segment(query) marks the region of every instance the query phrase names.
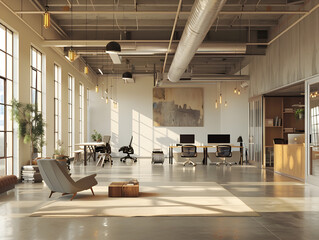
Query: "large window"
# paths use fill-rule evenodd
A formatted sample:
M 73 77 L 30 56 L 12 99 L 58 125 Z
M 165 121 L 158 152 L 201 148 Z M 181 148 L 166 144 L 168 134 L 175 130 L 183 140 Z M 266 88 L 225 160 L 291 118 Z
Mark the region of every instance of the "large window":
M 82 83 L 80 83 L 79 86 L 79 119 L 79 138 L 80 142 L 84 142 L 84 88 Z
M 42 111 L 42 56 L 41 52 L 36 49 L 33 47 L 31 47 L 31 103 L 36 105 L 38 107 L 38 111 Z
M 54 135 L 55 149 L 57 149 L 58 148 L 57 143 L 58 140 L 61 140 L 61 67 L 57 66 L 59 65 L 54 64 L 54 84 L 55 88 L 54 103 Z
M 73 156 L 74 148 L 74 80 L 73 76 L 69 75 L 68 76 L 68 152 L 69 156 Z
M 0 176 L 2 175 L 13 174 L 13 124 L 11 118 L 11 110 L 12 106 L 11 104 L 13 93 L 13 32 L 4 26 L 5 25 L 0 24 Z

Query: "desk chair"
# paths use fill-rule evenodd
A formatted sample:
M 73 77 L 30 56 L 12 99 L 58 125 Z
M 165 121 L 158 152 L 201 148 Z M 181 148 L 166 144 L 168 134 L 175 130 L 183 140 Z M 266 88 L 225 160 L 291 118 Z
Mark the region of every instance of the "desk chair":
M 216 166 L 220 166 L 218 165 L 222 164 L 231 166 L 233 164 L 231 163 L 226 161 L 226 158 L 228 158 L 232 157 L 231 146 L 229 145 L 217 145 L 216 154 L 215 152 L 216 157 L 224 161 L 220 162 L 218 162 L 217 161 Z
M 122 146 L 119 150 L 119 152 L 123 151 L 122 152 L 127 154 L 127 155 L 121 158 L 120 157 L 120 161 L 125 163 L 126 161 L 126 159 L 131 159 L 135 162 L 137 162 L 137 158 L 135 157 L 130 156 L 130 154 L 134 154 L 134 150 L 132 146 L 133 135 L 131 138 L 130 144 L 127 146 Z
M 113 161 L 110 154 L 111 154 L 111 150 L 110 141 L 111 136 L 103 136 L 103 142 L 106 144 L 103 146 L 96 147 L 97 156 L 98 160 L 96 166 L 101 165 L 103 168 L 105 163 L 106 162 L 110 162 L 112 166 L 113 165 Z
M 193 145 L 183 145 L 182 148 L 181 157 L 188 159 L 182 164 L 185 166 L 187 165 L 185 164 L 190 164 L 194 166 L 196 166 L 196 162 L 195 164 L 194 162 L 190 160 L 190 158 L 194 158 L 197 157 L 197 147 Z

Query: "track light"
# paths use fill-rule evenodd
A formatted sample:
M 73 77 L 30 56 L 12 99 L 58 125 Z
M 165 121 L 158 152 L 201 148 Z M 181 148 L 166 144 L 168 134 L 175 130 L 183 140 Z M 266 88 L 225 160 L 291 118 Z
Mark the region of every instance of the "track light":
M 45 29 L 49 28 L 50 26 L 50 14 L 48 10 L 49 10 L 49 7 L 47 6 L 45 7 L 44 20 L 44 25 L 43 25 Z
M 99 71 L 102 76 L 103 74 L 103 73 L 101 69 L 99 67 L 98 71 Z

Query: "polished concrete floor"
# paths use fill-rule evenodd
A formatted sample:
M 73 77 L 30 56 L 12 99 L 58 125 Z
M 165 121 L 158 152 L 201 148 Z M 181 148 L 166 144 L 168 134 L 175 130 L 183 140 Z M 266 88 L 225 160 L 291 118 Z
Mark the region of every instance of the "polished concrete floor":
M 319 239 L 319 187 L 304 184 L 293 179 L 278 175 L 268 170 L 263 170 L 250 166 L 242 166 L 222 167 L 197 165 L 195 168 L 178 165 L 169 165 L 167 159 L 164 165 L 151 165 L 150 159 L 141 159 L 136 164 L 129 161 L 125 164 L 116 159 L 112 168 L 109 164 L 103 168 L 92 166 L 72 166 L 72 177 L 76 179 L 88 174 L 97 173 L 97 178 L 100 186 L 106 186 L 113 181 L 137 178 L 140 183 L 155 184 L 161 183 L 165 184 L 186 182 L 216 182 L 246 203 L 250 207 L 261 215 L 257 217 L 134 217 L 130 218 L 118 217 L 51 218 L 29 217 L 31 213 L 50 202 L 60 198 L 60 194 L 53 195 L 52 199 L 48 199 L 49 189 L 42 183 L 22 183 L 17 185 L 15 189 L 0 195 L 0 240 L 11 239 L 84 239 L 139 240 L 144 239 L 159 240 L 181 239 L 185 240 L 192 239 L 237 239 L 253 240 L 260 239 L 283 239 L 296 240 L 307 239 L 311 240 Z

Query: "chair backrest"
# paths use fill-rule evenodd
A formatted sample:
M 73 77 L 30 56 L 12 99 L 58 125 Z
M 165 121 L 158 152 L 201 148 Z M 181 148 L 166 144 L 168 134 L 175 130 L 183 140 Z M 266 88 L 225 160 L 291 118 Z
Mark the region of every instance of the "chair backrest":
M 215 152 L 216 157 L 230 157 L 232 156 L 231 147 L 230 145 L 217 145 L 216 154 Z
M 51 191 L 67 193 L 70 193 L 75 183 L 74 181 L 69 175 L 66 168 L 65 168 L 54 159 L 39 159 L 37 162 L 40 172 L 40 173 L 46 184 L 47 184 Z
M 110 142 L 110 140 L 111 136 L 107 135 L 105 135 L 104 137 L 103 135 L 102 141 L 106 143 L 106 144 Z
M 183 145 L 182 148 L 181 157 L 197 157 L 197 147 L 193 145 Z
M 133 138 L 133 137 L 132 135 L 129 146 L 131 147 L 132 142 Z
M 285 143 L 284 139 L 280 138 L 274 138 L 273 141 L 274 144 L 284 144 Z

